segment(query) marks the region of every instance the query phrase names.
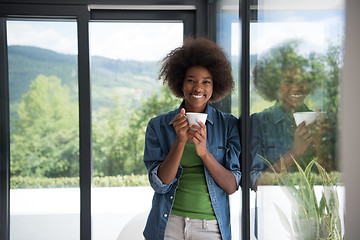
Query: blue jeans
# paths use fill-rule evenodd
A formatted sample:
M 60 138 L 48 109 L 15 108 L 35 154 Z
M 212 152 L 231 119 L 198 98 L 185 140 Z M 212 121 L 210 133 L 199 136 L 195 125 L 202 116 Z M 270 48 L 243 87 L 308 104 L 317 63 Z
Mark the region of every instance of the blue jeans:
M 204 240 L 222 240 L 220 230 L 218 225 L 217 220 L 212 220 L 194 219 L 173 215 L 171 214 L 168 221 L 165 233 L 165 240 L 185 240 L 189 239 Z

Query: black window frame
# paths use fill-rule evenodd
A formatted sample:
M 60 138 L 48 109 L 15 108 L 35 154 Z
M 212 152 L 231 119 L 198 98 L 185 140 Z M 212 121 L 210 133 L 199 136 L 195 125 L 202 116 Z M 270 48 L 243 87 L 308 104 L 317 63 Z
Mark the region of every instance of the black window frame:
M 250 150 L 250 77 L 250 0 L 239 0 L 239 13 L 241 41 L 240 78 L 241 105 L 240 124 L 240 134 L 241 148 L 242 148 L 240 160 L 241 164 L 242 179 L 241 183 L 242 193 L 242 220 L 241 224 L 242 230 L 242 239 L 250 240 L 250 191 L 251 187 L 250 180 L 250 176 L 251 158 L 249 148 Z
M 1 163 L 1 187 L 0 191 L 1 195 L 0 206 L 0 239 L 9 239 L 10 225 L 10 148 L 9 103 L 9 94 L 8 89 L 9 81 L 8 76 L 6 30 L 6 20 L 10 18 L 25 19 L 44 19 L 48 20 L 57 19 L 67 19 L 77 21 L 78 39 L 78 62 L 79 114 L 79 133 L 80 137 L 79 141 L 80 163 L 80 187 L 81 197 L 80 210 L 81 212 L 80 217 L 81 239 L 90 239 L 90 234 L 87 230 L 91 224 L 91 199 L 86 196 L 90 196 L 91 178 L 91 150 L 91 133 L 90 101 L 86 100 L 90 99 L 89 64 L 89 46 L 87 38 L 88 30 L 89 13 L 86 6 L 75 6 L 55 5 L 15 4 L 0 4 L 0 16 L 2 20 L 2 33 L 1 46 L 3 50 L 0 54 L 1 61 L 0 72 L 3 72 L 0 80 L 2 89 L 7 89 L 1 102 L 1 126 L 5 126 L 4 133 L 1 137 L 1 153 L 0 157 Z

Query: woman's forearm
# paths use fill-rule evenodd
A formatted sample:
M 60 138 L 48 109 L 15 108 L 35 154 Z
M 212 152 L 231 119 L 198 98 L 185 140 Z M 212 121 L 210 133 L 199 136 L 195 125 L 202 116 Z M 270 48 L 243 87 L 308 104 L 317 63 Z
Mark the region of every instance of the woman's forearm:
M 200 156 L 211 175 L 217 184 L 225 191 L 230 195 L 236 191 L 237 190 L 237 186 L 235 177 L 230 170 L 227 169 L 218 162 L 208 150 L 204 156 Z
M 162 182 L 164 184 L 168 184 L 172 182 L 176 175 L 182 156 L 185 146 L 186 142 L 176 139 L 169 152 L 165 160 L 161 164 L 158 169 L 158 173 L 157 173 L 159 178 Z

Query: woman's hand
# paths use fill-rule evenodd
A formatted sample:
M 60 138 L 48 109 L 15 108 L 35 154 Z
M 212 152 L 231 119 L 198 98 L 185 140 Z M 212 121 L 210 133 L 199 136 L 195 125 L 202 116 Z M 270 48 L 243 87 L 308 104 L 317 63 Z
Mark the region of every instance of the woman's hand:
M 302 122 L 296 129 L 294 134 L 293 145 L 290 151 L 294 158 L 300 157 L 306 150 L 311 142 L 313 141 L 313 136 L 310 130 L 310 127 L 306 126 L 305 123 L 306 122 Z
M 197 123 L 201 126 L 194 125 L 190 126 L 189 130 L 188 131 L 189 139 L 195 144 L 197 153 L 201 158 L 204 157 L 208 150 L 207 149 L 206 139 L 207 139 L 206 125 L 201 122 L 202 121 L 197 121 Z
M 207 136 L 206 125 L 200 121 L 197 121 L 200 126 L 195 125 L 191 125 L 188 131 L 189 139 L 194 142 L 196 147 L 196 151 L 199 156 L 215 181 L 220 187 L 230 195 L 230 194 L 234 193 L 237 189 L 236 181 L 234 176 L 231 171 L 227 169 L 217 161 L 207 148 Z
M 313 142 L 315 147 L 320 147 L 322 142 L 322 137 L 323 139 L 324 134 L 329 128 L 329 119 L 327 119 L 325 114 L 320 112 L 319 111 L 319 115 L 313 124 L 309 125 L 310 126 L 313 137 Z
M 179 114 L 174 118 L 173 122 L 173 126 L 175 130 L 176 134 L 177 137 L 179 141 L 187 141 L 188 137 L 188 133 L 187 133 L 189 129 L 189 125 L 187 120 L 185 116 L 186 113 L 184 108 L 182 108 Z
M 176 138 L 166 158 L 160 165 L 158 169 L 158 176 L 163 184 L 170 184 L 176 176 L 179 166 L 184 149 L 188 136 L 187 131 L 188 133 L 189 126 L 188 122 L 185 116 L 185 110 L 186 109 L 182 108 L 179 114 L 174 118 L 173 122 L 173 126 L 175 130 L 176 134 Z

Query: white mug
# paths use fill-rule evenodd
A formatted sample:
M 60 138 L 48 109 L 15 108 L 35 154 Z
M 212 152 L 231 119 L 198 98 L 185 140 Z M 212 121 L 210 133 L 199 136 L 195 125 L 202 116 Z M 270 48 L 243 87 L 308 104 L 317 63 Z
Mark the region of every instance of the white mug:
M 199 123 L 198 125 L 197 120 L 200 121 L 205 124 L 207 118 L 207 114 L 205 113 L 187 112 L 189 113 L 185 113 L 187 114 L 185 115 L 187 119 L 190 126 L 192 125 L 196 125 L 199 126 Z
M 316 118 L 320 116 L 322 114 L 324 114 L 324 112 L 297 112 L 293 113 L 293 114 L 297 127 L 300 123 L 305 122 L 306 125 L 308 125 L 316 120 Z

